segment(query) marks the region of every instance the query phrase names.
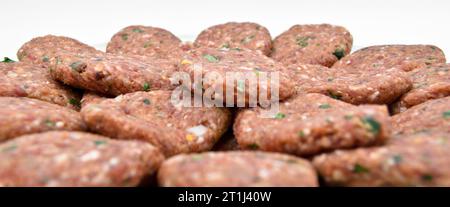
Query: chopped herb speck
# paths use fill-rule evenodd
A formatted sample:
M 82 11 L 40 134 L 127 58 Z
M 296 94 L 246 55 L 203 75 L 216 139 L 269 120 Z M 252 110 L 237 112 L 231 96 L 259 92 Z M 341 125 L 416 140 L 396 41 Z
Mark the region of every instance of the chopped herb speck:
M 286 115 L 282 113 L 277 113 L 274 118 L 277 119 L 282 119 L 286 117 Z
M 333 53 L 333 54 L 338 60 L 342 59 L 345 55 L 345 50 L 342 48 L 337 48 Z
M 132 31 L 136 33 L 143 33 L 144 31 L 139 28 L 134 28 Z
M 303 36 L 305 37 L 297 37 L 296 41 L 297 45 L 298 45 L 303 48 L 308 46 L 309 43 L 308 42 L 309 38 L 310 39 L 312 38 L 308 36 Z
M 433 176 L 429 174 L 424 174 L 426 175 L 422 175 L 422 180 L 427 181 L 432 181 L 433 180 Z
M 322 109 L 327 109 L 331 108 L 331 105 L 327 104 L 323 104 L 319 105 L 319 108 Z
M 149 99 L 144 99 L 143 102 L 144 104 L 149 105 L 151 104 L 149 103 L 151 103 Z
M 44 57 L 43 55 L 42 61 L 45 62 L 49 62 L 49 57 L 45 55 Z
M 121 36 L 122 40 L 126 41 L 127 39 L 128 41 L 128 34 L 122 34 Z
M 251 35 L 249 36 L 248 36 L 241 40 L 241 43 L 245 44 L 251 42 L 252 39 L 254 39 L 255 35 Z
M 213 55 L 205 54 L 207 55 L 202 56 L 210 62 L 213 63 L 215 63 L 219 62 L 219 58 Z
M 15 62 L 15 61 L 7 57 L 4 57 L 4 60 L 1 62 L 6 63 L 11 63 Z
M 149 91 L 150 89 L 150 85 L 148 83 L 144 83 L 143 88 L 144 91 Z
M 259 149 L 259 145 L 255 143 L 251 144 L 249 144 L 248 147 L 250 149 L 255 150 Z
M 368 116 L 363 118 L 362 117 L 362 121 L 364 125 L 369 131 L 375 135 L 378 135 L 380 133 L 380 129 L 381 127 L 380 123 L 373 118 L 373 117 Z
M 368 169 L 365 167 L 359 164 L 355 164 L 353 170 L 354 173 L 359 173 L 357 174 L 364 173 L 369 173 L 369 169 Z
M 16 148 L 17 150 L 17 145 L 13 144 L 14 145 L 11 145 L 7 147 L 1 149 L 1 152 L 10 152 L 15 150 Z
M 94 144 L 97 146 L 103 145 L 107 143 L 106 141 L 102 140 L 98 140 L 94 141 Z
M 81 105 L 80 101 L 76 99 L 71 98 L 70 100 L 69 98 L 69 104 L 70 104 L 76 107 L 80 107 Z
M 443 112 L 443 117 L 446 119 L 450 119 L 450 110 Z

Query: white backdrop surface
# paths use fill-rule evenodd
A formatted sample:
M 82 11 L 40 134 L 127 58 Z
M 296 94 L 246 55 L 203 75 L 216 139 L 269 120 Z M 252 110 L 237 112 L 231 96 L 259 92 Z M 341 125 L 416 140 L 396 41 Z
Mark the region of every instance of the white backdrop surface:
M 1 0 L 0 16 L 2 20 L 0 36 L 0 56 L 8 56 L 16 59 L 15 53 L 22 44 L 34 37 L 49 34 L 62 35 L 72 37 L 101 49 L 114 33 L 127 25 L 138 24 L 162 27 L 169 30 L 184 40 L 193 40 L 200 31 L 209 26 L 230 21 L 251 21 L 259 23 L 265 26 L 270 30 L 273 37 L 286 30 L 294 24 L 327 23 L 345 26 L 353 34 L 354 44 L 358 47 L 380 44 L 434 44 L 442 48 L 448 56 L 450 52 L 450 0 L 381 0 L 377 1 L 347 0 L 334 1 L 330 0 L 310 0 L 306 1 L 284 0 L 224 0 L 220 1 L 208 0 L 204 1 L 194 0 L 160 0 L 156 1 L 144 0 L 124 0 L 120 1 L 102 0 L 79 0 L 75 1 L 61 0 Z

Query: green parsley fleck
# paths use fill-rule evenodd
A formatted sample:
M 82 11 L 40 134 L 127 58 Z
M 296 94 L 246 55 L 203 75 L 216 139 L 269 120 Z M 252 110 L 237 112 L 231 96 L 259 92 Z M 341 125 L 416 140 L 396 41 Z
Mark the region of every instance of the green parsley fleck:
M 219 58 L 213 55 L 205 54 L 207 55 L 202 56 L 210 62 L 213 63 L 215 63 L 219 62 Z
M 1 149 L 1 152 L 11 152 L 17 149 L 17 145 L 13 144 L 11 145 Z
M 70 100 L 69 98 L 69 104 L 70 104 L 76 107 L 80 107 L 81 105 L 80 101 L 76 99 L 71 98 Z
M 443 112 L 443 117 L 446 119 L 450 119 L 450 110 Z
M 146 48 L 150 47 L 152 44 L 152 42 L 150 41 L 148 41 L 144 43 L 143 47 Z
M 150 86 L 149 83 L 144 83 L 143 88 L 144 91 L 149 91 L 150 90 Z
M 198 161 L 203 159 L 202 155 L 196 154 L 194 155 L 192 155 L 192 160 L 197 161 Z
M 401 157 L 403 156 L 398 155 L 394 155 L 392 158 L 395 164 L 397 164 L 401 163 L 403 158 Z
M 44 57 L 43 55 L 42 61 L 45 62 L 49 62 L 49 57 L 45 55 Z
M 15 61 L 7 57 L 4 57 L 4 60 L 1 62 L 6 63 L 11 63 L 15 62 Z
M 78 61 L 74 62 L 70 64 L 71 69 L 79 73 L 85 72 L 84 71 L 87 66 L 85 63 Z
M 353 115 L 345 115 L 344 118 L 346 120 L 351 120 L 353 117 Z
M 136 33 L 143 33 L 144 31 L 142 29 L 138 28 L 134 28 L 132 31 Z
M 273 117 L 276 119 L 282 119 L 286 117 L 286 115 L 282 113 L 278 113 Z
M 378 135 L 380 133 L 380 129 L 381 127 L 380 123 L 373 118 L 373 117 L 368 116 L 361 119 L 361 120 L 366 128 L 372 133 L 375 135 Z
M 98 140 L 94 141 L 94 144 L 97 146 L 103 145 L 107 143 L 107 141 L 103 140 Z
M 323 104 L 319 105 L 319 108 L 322 109 L 327 109 L 331 108 L 331 105 L 329 104 Z
M 422 178 L 421 176 L 422 180 L 427 181 L 428 181 L 428 182 L 433 180 L 433 176 L 429 174 L 424 174 L 423 176 L 422 174 Z
M 298 134 L 299 137 L 304 138 L 305 136 L 305 134 L 302 129 Z
M 255 35 L 251 35 L 249 36 L 248 36 L 242 39 L 241 42 L 241 43 L 246 44 L 250 42 L 254 39 Z
M 363 173 L 369 173 L 369 169 L 368 169 L 365 167 L 359 164 L 355 164 L 353 170 L 353 172 L 358 174 Z
M 333 53 L 333 54 L 338 60 L 342 59 L 345 55 L 345 50 L 342 48 L 337 48 Z
M 307 47 L 309 43 L 308 42 L 309 38 L 310 39 L 312 38 L 308 36 L 303 36 L 305 37 L 297 37 L 296 40 L 297 45 L 298 45 L 302 48 Z
M 247 147 L 250 149 L 254 150 L 258 150 L 259 149 L 259 145 L 255 143 L 251 144 L 250 143 Z
M 230 49 L 230 44 L 228 43 L 223 44 L 220 48 L 221 49 Z
M 122 34 L 121 37 L 123 41 L 124 41 L 128 40 L 128 36 L 130 35 L 126 34 Z
M 151 104 L 149 103 L 151 103 L 149 99 L 144 99 L 143 102 L 144 104 L 149 105 Z
M 45 125 L 49 127 L 53 127 L 57 124 L 56 123 L 50 120 L 45 120 Z

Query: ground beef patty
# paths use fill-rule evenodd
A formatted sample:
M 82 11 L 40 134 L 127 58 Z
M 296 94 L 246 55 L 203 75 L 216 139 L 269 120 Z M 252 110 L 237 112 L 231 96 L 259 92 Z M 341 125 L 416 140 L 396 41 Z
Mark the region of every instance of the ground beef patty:
M 343 27 L 324 24 L 320 24 L 318 25 L 295 25 L 285 32 L 276 37 L 273 43 L 273 50 L 271 57 L 276 60 L 286 64 L 286 65 L 302 63 L 303 64 L 317 64 L 330 67 L 337 61 L 350 53 L 352 47 L 353 41 L 352 35 Z
M 222 24 L 213 26 L 201 32 L 198 36 L 194 43 L 195 47 L 210 47 L 214 48 L 235 49 L 247 49 L 255 51 L 260 51 L 265 55 L 269 55 L 271 51 L 272 45 L 272 39 L 270 34 L 268 30 L 264 27 L 260 25 L 255 23 L 245 22 L 243 23 L 231 22 L 230 23 Z
M 373 145 L 383 143 L 391 134 L 389 115 L 385 106 L 368 105 L 362 106 L 356 106 L 330 98 L 324 95 L 311 93 L 298 96 L 280 103 L 280 108 L 278 113 L 272 118 L 264 118 L 260 115 L 267 110 L 261 108 L 257 108 L 241 111 L 236 120 L 234 126 L 234 132 L 241 149 L 248 149 L 289 153 L 301 156 L 308 156 L 335 149 L 348 148 Z
M 14 63 L 0 63 L 0 96 L 19 97 L 25 97 L 34 98 L 78 110 L 80 107 L 80 94 L 72 89 L 52 79 L 48 70 L 43 68 L 32 65 L 28 63 L 20 62 Z
M 413 87 L 412 90 L 405 94 L 391 107 L 393 112 L 396 113 L 402 112 L 411 107 L 424 102 L 431 99 L 435 99 L 450 96 L 450 64 L 437 64 L 439 65 L 429 66 L 409 72 L 408 74 L 413 83 Z
M 183 187 L 197 187 L 201 186 L 222 187 L 226 186 L 235 187 L 264 186 L 268 187 L 273 186 L 291 186 L 314 187 L 318 186 L 317 176 L 316 173 L 308 161 L 292 156 L 274 153 L 256 152 L 244 152 L 211 152 L 199 154 L 183 155 L 179 155 L 164 162 L 158 173 L 158 181 L 161 186 L 170 187 L 174 186 Z
M 66 132 L 49 132 L 24 136 L 18 138 L 0 145 L 0 186 L 135 186 L 139 184 L 142 179 L 155 173 L 157 169 L 164 159 L 163 155 L 156 148 L 149 144 L 136 141 L 115 141 L 102 136 L 86 133 L 64 131 Z
M 432 131 L 437 130 L 437 131 L 450 133 L 450 97 L 445 97 L 445 98 L 430 100 L 418 105 L 414 106 L 410 108 L 404 112 L 396 115 L 392 117 L 392 123 L 395 135 L 401 135 L 414 134 L 418 132 L 428 131 Z
M 81 131 L 86 129 L 79 113 L 73 110 L 57 105 L 35 99 L 20 97 L 0 97 L 0 142 L 22 135 L 47 131 L 60 130 L 68 130 Z
M 404 137 L 407 141 L 400 144 L 390 145 L 383 147 L 360 149 L 345 151 L 337 151 L 333 153 L 321 155 L 314 158 L 313 162 L 320 175 L 324 178 L 325 182 L 330 185 L 351 186 L 450 186 L 450 138 L 449 133 L 437 133 L 433 134 L 422 134 Z
M 199 70 L 203 78 L 203 89 L 205 90 L 222 88 L 224 95 L 219 97 L 215 96 L 207 97 L 213 99 L 223 99 L 225 102 L 227 82 L 233 82 L 229 79 L 238 79 L 239 73 L 245 77 L 255 77 L 258 81 L 251 82 L 243 80 L 239 80 L 235 81 L 233 93 L 235 100 L 243 94 L 246 98 L 245 103 L 248 103 L 251 94 L 249 94 L 250 88 L 255 88 L 260 94 L 260 91 L 267 91 L 268 97 L 271 98 L 271 86 L 270 82 L 273 74 L 270 72 L 279 72 L 279 81 L 278 86 L 279 90 L 279 99 L 284 100 L 293 94 L 293 84 L 285 72 L 284 66 L 259 53 L 255 53 L 249 50 L 220 49 L 210 48 L 198 48 L 188 52 L 180 64 L 180 71 L 190 73 L 191 80 L 195 80 L 195 73 Z M 216 73 L 221 78 L 207 78 L 207 74 L 211 75 Z M 267 75 L 268 84 L 260 78 L 263 74 Z
M 364 48 L 355 52 L 350 55 L 345 57 L 333 65 L 334 68 L 338 68 L 344 70 L 384 70 L 392 68 L 397 68 L 405 71 L 409 71 L 435 64 L 444 63 L 446 62 L 445 56 L 442 50 L 435 46 L 429 45 L 382 45 L 378 46 L 372 46 Z
M 61 51 L 69 51 L 75 54 L 88 54 L 101 53 L 101 52 L 92 47 L 80 42 L 77 40 L 68 37 L 49 35 L 38 37 L 33 39 L 22 46 L 17 53 L 18 59 L 23 62 L 29 62 L 34 64 L 46 66 L 49 62 L 50 58 L 54 57 Z
M 144 58 L 136 56 L 125 56 L 109 54 L 90 54 L 76 55 L 72 53 L 59 52 L 57 57 L 49 59 L 51 64 L 49 68 L 53 78 L 63 82 L 71 86 L 109 95 L 118 95 L 138 91 L 145 91 L 163 89 L 173 89 L 174 87 L 171 83 L 170 78 L 173 72 L 177 71 L 177 66 L 172 61 L 160 59 Z
M 307 93 L 321 93 L 348 103 L 357 104 L 389 104 L 393 102 L 412 87 L 412 84 L 405 72 L 394 68 L 383 71 L 370 70 L 368 71 L 350 71 L 324 67 L 319 65 L 308 65 L 299 64 L 286 67 L 291 78 L 296 85 L 296 94 Z
M 181 55 L 182 51 L 181 44 L 182 44 L 181 40 L 170 32 L 164 29 L 155 27 L 151 27 L 136 25 L 124 28 L 113 36 L 107 47 L 106 52 L 111 53 L 124 55 L 127 54 L 139 55 L 144 56 L 160 58 L 177 58 Z
M 136 139 L 148 142 L 161 149 L 164 154 L 169 156 L 182 153 L 206 151 L 211 149 L 225 131 L 226 131 L 230 121 L 230 113 L 226 108 L 198 107 L 184 107 L 181 105 L 173 105 L 171 102 L 171 91 L 153 91 L 151 92 L 138 92 L 126 94 L 115 98 L 104 100 L 97 104 L 90 104 L 86 107 L 82 108 L 81 112 L 84 120 L 90 129 L 101 134 L 112 137 L 122 139 Z

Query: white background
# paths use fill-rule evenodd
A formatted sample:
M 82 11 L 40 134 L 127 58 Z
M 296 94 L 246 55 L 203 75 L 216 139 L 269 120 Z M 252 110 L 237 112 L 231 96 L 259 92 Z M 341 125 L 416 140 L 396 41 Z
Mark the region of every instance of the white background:
M 136 24 L 162 27 L 171 31 L 184 40 L 192 40 L 200 31 L 209 26 L 230 21 L 253 21 L 266 26 L 274 37 L 294 24 L 323 23 L 330 23 L 344 26 L 353 34 L 355 47 L 379 44 L 435 44 L 450 55 L 450 1 L 446 0 L 383 0 L 379 1 L 345 0 L 310 0 L 306 1 L 286 0 L 273 0 L 269 1 L 257 0 L 209 0 L 205 1 L 187 0 L 183 1 L 167 0 L 152 1 L 148 0 L 79 0 L 75 1 L 59 0 L 27 0 L 1 0 L 0 5 L 0 18 L 2 22 L 0 28 L 0 56 L 7 56 L 16 58 L 16 51 L 23 43 L 34 37 L 49 34 L 62 35 L 72 37 L 101 49 L 114 33 L 126 26 Z

